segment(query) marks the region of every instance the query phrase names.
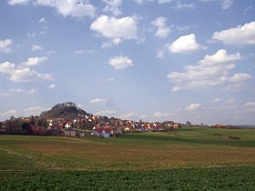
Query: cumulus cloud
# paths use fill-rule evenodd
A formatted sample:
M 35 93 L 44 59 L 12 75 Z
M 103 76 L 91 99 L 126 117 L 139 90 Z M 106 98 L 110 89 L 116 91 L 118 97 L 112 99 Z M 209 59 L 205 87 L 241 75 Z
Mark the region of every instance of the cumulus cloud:
M 32 45 L 32 46 L 31 50 L 34 51 L 39 51 L 43 50 L 43 47 L 42 47 L 38 45 Z
M 175 86 L 172 88 L 172 92 L 176 92 L 182 89 L 180 88 L 182 87 Z
M 134 65 L 132 60 L 126 56 L 117 56 L 115 57 L 110 59 L 109 63 L 113 68 L 117 70 L 121 69 L 125 69 L 129 67 Z
M 16 116 L 17 115 L 17 111 L 13 109 L 0 113 L 0 119 L 3 120 L 4 120 L 11 117 L 12 116 Z
M 47 24 L 47 22 L 45 18 L 43 16 L 40 20 L 39 18 L 39 23 L 43 24 Z
M 37 80 L 52 80 L 52 75 L 50 74 L 43 74 L 38 72 L 34 70 L 31 70 L 30 67 L 22 65 L 17 66 L 13 63 L 11 63 L 8 61 L 7 61 L 0 64 L 0 73 L 2 73 L 8 75 L 9 80 L 15 82 L 25 82 Z
M 96 98 L 94 99 L 93 99 L 89 102 L 92 104 L 106 104 L 107 102 L 107 100 L 105 99 L 100 98 Z
M 53 0 L 55 1 L 49 0 L 36 0 L 32 2 L 35 5 L 39 5 L 54 8 L 57 12 L 65 17 L 70 16 L 76 18 L 81 19 L 85 16 L 94 17 L 95 15 L 95 7 L 86 1 L 74 0 L 70 0 L 66 1 L 62 0 Z M 25 0 L 10 0 L 7 2 L 11 5 L 24 4 L 33 1 Z
M 222 0 L 221 6 L 222 10 L 226 10 L 230 8 L 232 6 L 233 2 L 233 0 Z
M 195 9 L 195 5 L 193 4 L 182 4 L 184 3 L 177 2 L 176 5 L 176 9 Z
M 231 77 L 229 73 L 236 65 L 230 62 L 236 61 L 241 59 L 240 53 L 228 54 L 226 50 L 222 49 L 216 52 L 215 54 L 211 55 L 205 55 L 203 59 L 199 61 L 196 65 L 187 65 L 185 68 L 186 72 L 170 72 L 167 77 L 171 81 L 175 84 L 175 86 L 172 91 L 176 91 L 180 89 L 180 88 L 184 89 L 197 88 L 214 86 L 228 82 L 235 82 L 249 79 L 250 75 L 242 73 L 236 74 Z
M 235 74 L 231 77 L 229 79 L 230 82 L 236 82 L 245 81 L 252 78 L 252 76 L 248 74 L 244 73 L 237 73 Z
M 220 102 L 222 100 L 220 98 L 216 98 L 212 100 L 214 103 Z
M 96 19 L 90 26 L 90 29 L 95 31 L 100 35 L 108 39 L 111 43 L 116 45 L 120 43 L 125 40 L 128 40 L 137 39 L 137 34 L 138 30 L 136 25 L 136 21 L 134 18 L 130 17 L 114 18 L 116 17 L 109 17 L 105 15 L 102 15 Z
M 114 81 L 116 79 L 113 77 L 110 77 L 106 78 L 101 78 L 98 80 L 106 82 Z
M 38 115 L 39 114 L 43 111 L 45 110 L 45 108 L 38 106 L 31 106 L 33 107 L 25 108 L 23 112 L 24 116 Z
M 249 113 L 254 113 L 255 111 L 255 102 L 247 102 L 243 105 L 245 106 L 245 111 Z
M 132 112 L 128 112 L 130 113 L 123 114 L 118 117 L 121 119 L 125 119 L 130 120 L 136 116 L 137 116 L 137 114 Z
M 164 56 L 164 50 L 158 50 L 156 54 L 156 58 L 163 58 Z
M 197 103 L 193 103 L 189 105 L 186 109 L 187 110 L 198 110 L 201 106 L 201 104 Z
M 157 112 L 153 114 L 153 118 L 162 118 L 172 116 L 170 115 L 172 114 L 168 113 Z
M 22 65 L 25 66 L 33 66 L 37 65 L 42 62 L 47 61 L 47 57 L 31 57 L 26 60 L 28 61 L 23 62 Z
M 246 102 L 245 105 L 247 107 L 255 107 L 255 102 Z
M 254 45 L 255 43 L 255 21 L 249 23 L 247 23 L 241 26 L 242 25 L 237 26 L 236 28 L 232 28 L 218 32 L 214 32 L 212 39 L 221 41 L 225 44 L 232 45 Z
M 33 95 L 38 93 L 39 91 L 37 89 L 33 88 L 29 90 L 29 95 Z
M 230 84 L 225 88 L 226 91 L 231 92 L 236 92 L 246 90 L 251 88 L 247 85 L 249 84 L 244 83 L 244 80 L 243 82 L 239 82 Z
M 0 40 L 0 52 L 8 53 L 12 52 L 11 46 L 13 43 L 11 39 L 7 39 L 3 40 Z
M 231 98 L 227 100 L 226 103 L 231 105 L 232 104 L 236 103 L 236 100 L 232 98 Z
M 195 34 L 190 34 L 188 35 L 182 36 L 180 37 L 176 40 L 170 45 L 168 45 L 169 51 L 173 53 L 181 53 L 193 51 L 200 49 L 204 49 L 206 48 L 201 46 L 197 43 L 196 39 Z
M 168 28 L 165 23 L 167 19 L 164 17 L 159 17 L 157 18 L 151 22 L 152 24 L 153 25 L 158 28 L 155 34 L 154 34 L 155 36 L 160 38 L 164 38 L 168 37 L 168 36 L 171 31 L 169 26 Z
M 48 87 L 48 89 L 53 89 L 57 86 L 54 84 L 50 84 Z
M 121 14 L 120 5 L 122 4 L 122 0 L 103 0 L 104 3 L 106 3 L 106 8 L 105 6 L 104 11 L 109 11 L 113 13 L 113 15 L 117 16 Z
M 175 1 L 173 0 L 158 0 L 158 2 L 159 4 L 168 3 L 172 1 Z
M 24 4 L 30 1 L 31 0 L 8 0 L 8 3 L 11 5 Z
M 0 90 L 0 97 L 3 96 L 5 96 L 16 95 L 24 92 L 26 90 L 19 88 L 15 88 L 17 89 L 10 89 L 6 91 L 4 91 Z
M 104 111 L 99 111 L 94 114 L 104 116 L 110 115 L 115 113 L 115 111 L 113 110 L 102 110 Z

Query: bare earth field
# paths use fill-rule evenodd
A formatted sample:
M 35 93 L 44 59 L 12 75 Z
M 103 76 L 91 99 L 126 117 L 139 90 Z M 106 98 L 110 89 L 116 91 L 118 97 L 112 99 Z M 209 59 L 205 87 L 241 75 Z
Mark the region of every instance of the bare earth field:
M 71 188 L 63 187 L 54 187 L 59 180 L 50 176 L 56 173 L 73 181 L 73 178 L 79 174 L 79 178 L 76 177 L 77 185 L 83 185 L 84 190 L 89 189 L 84 185 L 91 186 L 95 190 L 101 190 L 97 186 L 102 185 L 106 182 L 110 184 L 115 181 L 119 176 L 118 184 L 125 182 L 122 176 L 127 179 L 126 182 L 130 181 L 134 184 L 128 184 L 122 189 L 136 190 L 151 189 L 139 184 L 139 180 L 146 182 L 153 180 L 158 183 L 157 190 L 176 190 L 181 189 L 194 190 L 201 188 L 198 190 L 214 190 L 219 190 L 220 187 L 223 190 L 249 190 L 254 187 L 255 161 L 255 129 L 216 129 L 194 128 L 184 128 L 179 130 L 168 132 L 127 133 L 117 138 L 105 139 L 89 137 L 83 138 L 52 137 L 32 136 L 0 135 L 0 176 L 1 190 L 11 188 L 21 188 L 23 184 L 25 190 L 38 190 L 33 186 L 29 189 L 24 182 L 30 183 L 32 185 L 40 183 L 39 190 L 44 190 L 48 190 L 42 182 L 52 181 L 53 190 L 76 190 L 75 186 Z M 228 182 L 234 181 L 229 185 L 225 182 L 219 183 L 224 179 L 229 178 Z M 49 177 L 50 180 L 40 181 L 40 177 Z M 104 177 L 98 177 L 100 181 L 90 176 L 95 176 L 99 174 Z M 122 187 L 113 187 L 109 190 L 120 190 Z M 181 184 L 176 184 L 180 179 L 184 179 Z M 86 183 L 89 176 L 90 184 Z M 210 179 L 217 183 L 211 184 Z M 106 174 L 111 177 L 106 178 Z M 131 178 L 137 176 L 135 180 Z M 208 180 L 208 184 L 203 181 Z M 186 186 L 190 184 L 189 189 Z M 205 173 L 201 178 L 201 174 Z M 13 180 L 20 180 L 16 182 Z

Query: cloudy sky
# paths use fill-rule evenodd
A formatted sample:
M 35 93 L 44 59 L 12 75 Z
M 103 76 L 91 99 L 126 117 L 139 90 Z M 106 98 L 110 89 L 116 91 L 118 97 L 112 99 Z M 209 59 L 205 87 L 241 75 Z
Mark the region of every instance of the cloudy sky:
M 255 124 L 255 1 L 249 0 L 124 0 L 0 0 L 0 120 L 9 119 L 11 115 L 15 117 L 37 115 L 59 103 L 70 101 L 75 103 L 84 110 L 95 115 L 102 115 L 118 117 L 125 119 L 149 121 L 160 121 L 171 120 L 184 123 L 189 121 L 195 124 Z

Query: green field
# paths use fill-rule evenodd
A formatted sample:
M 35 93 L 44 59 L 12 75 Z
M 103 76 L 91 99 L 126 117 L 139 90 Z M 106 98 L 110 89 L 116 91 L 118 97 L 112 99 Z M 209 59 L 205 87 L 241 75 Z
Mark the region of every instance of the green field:
M 51 137 L 41 136 L 30 136 L 0 135 L 0 190 L 255 190 L 255 129 L 217 129 L 195 128 L 184 128 L 175 131 L 167 132 L 135 133 L 128 133 L 117 138 L 105 139 L 88 137 L 84 138 Z

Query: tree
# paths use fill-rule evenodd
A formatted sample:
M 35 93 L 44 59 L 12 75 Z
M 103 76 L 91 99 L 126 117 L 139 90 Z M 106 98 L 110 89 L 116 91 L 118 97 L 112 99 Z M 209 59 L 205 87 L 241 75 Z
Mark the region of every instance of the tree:
M 26 134 L 31 134 L 31 132 L 32 132 L 30 123 L 25 122 L 25 123 L 22 124 L 22 131 Z
M 192 123 L 189 121 L 187 121 L 186 124 L 186 126 L 190 126 L 188 127 L 192 126 Z

